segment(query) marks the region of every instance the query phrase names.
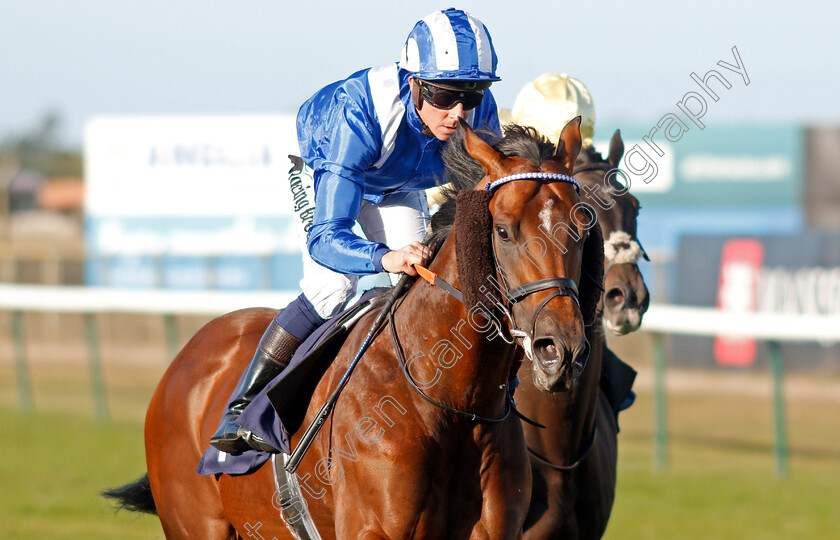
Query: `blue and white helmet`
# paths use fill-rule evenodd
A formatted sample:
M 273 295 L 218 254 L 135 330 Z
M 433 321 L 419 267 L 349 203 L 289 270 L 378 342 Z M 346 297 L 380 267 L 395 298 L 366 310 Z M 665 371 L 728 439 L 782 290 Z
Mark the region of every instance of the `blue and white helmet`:
M 408 37 L 402 51 L 399 63 L 401 68 L 413 73 L 415 78 L 432 81 L 438 80 L 461 81 L 483 81 L 488 83 L 501 80 L 496 74 L 497 57 L 488 30 L 480 20 L 461 10 L 451 8 L 432 13 L 416 23 Z

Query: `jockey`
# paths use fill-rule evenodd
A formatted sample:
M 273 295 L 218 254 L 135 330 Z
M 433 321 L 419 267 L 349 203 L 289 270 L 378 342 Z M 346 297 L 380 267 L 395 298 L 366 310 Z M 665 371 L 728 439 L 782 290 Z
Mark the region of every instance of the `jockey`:
M 563 128 L 569 121 L 577 116 L 581 116 L 580 128 L 583 147 L 593 146 L 592 138 L 595 130 L 595 111 L 592 98 L 586 86 L 580 81 L 565 74 L 546 73 L 525 85 L 518 93 L 511 112 L 501 110 L 499 115 L 508 117 L 512 123 L 532 126 L 553 142 L 558 141 Z M 631 389 L 635 376 L 635 371 L 617 357 L 604 343 L 602 362 L 602 387 L 617 419 L 619 412 L 631 406 L 635 399 L 635 394 Z
M 211 444 L 224 452 L 234 453 L 262 446 L 236 424 L 239 415 L 261 390 L 286 367 L 300 343 L 329 318 L 340 312 L 354 295 L 359 276 L 386 271 L 395 274 L 417 275 L 412 264 L 422 264 L 431 252 L 422 243 L 430 217 L 424 191 L 443 177 L 444 166 L 441 155 L 444 142 L 457 130 L 461 117 L 474 127 L 500 131 L 495 100 L 487 88 L 496 80 L 496 55 L 489 33 L 481 21 L 463 11 L 451 8 L 433 13 L 416 23 L 402 48 L 400 62 L 358 71 L 346 79 L 324 87 L 302 105 L 297 116 L 297 131 L 302 160 L 311 171 L 314 185 L 314 209 L 303 255 L 302 294 L 275 317 L 263 336 L 254 357 L 237 386 Z M 366 238 L 359 237 L 352 229 L 357 220 Z
M 591 146 L 595 128 L 595 111 L 592 98 L 586 86 L 580 81 L 565 74 L 546 73 L 525 85 L 517 95 L 510 113 L 511 122 L 522 125 L 532 126 L 554 143 L 558 141 L 563 128 L 569 121 L 577 116 L 581 116 L 580 130 L 584 146 Z

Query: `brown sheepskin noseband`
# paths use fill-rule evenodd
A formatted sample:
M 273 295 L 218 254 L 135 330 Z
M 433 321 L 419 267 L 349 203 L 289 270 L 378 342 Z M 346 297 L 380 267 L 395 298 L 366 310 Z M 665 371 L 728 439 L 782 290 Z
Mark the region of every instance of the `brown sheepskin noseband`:
M 584 245 L 581 274 L 579 286 L 580 296 L 580 309 L 586 326 L 592 325 L 598 315 L 598 305 L 603 291 L 604 261 L 603 236 L 599 223 L 589 229 L 589 235 Z
M 495 265 L 492 250 L 492 216 L 488 207 L 494 193 L 484 190 L 468 190 L 458 193 L 454 225 L 455 245 L 459 277 L 464 303 L 468 310 L 473 308 L 479 301 L 483 301 L 484 305 L 492 309 L 490 302 L 480 290 L 490 291 L 497 303 L 502 304 L 495 287 L 489 287 L 488 276 L 496 277 Z

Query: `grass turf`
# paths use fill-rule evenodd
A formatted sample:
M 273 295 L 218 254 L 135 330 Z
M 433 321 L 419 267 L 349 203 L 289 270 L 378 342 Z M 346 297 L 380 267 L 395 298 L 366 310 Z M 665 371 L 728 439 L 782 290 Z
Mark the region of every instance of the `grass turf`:
M 0 521 L 0 537 L 7 540 L 20 539 L 88 540 L 117 538 L 124 540 L 164 538 L 157 516 L 121 512 L 115 514 L 109 502 L 99 496 L 100 490 L 133 481 L 145 472 L 142 424 L 137 422 L 119 422 L 97 423 L 87 418 L 76 415 L 37 412 L 24 416 L 14 409 L 0 408 L 0 430 L 5 436 L 0 439 Z
M 837 510 L 839 497 L 840 461 L 834 458 L 795 455 L 791 458 L 788 478 L 779 480 L 774 473 L 774 459 L 766 449 L 752 450 L 705 442 L 690 438 L 671 440 L 669 467 L 660 473 L 652 471 L 653 458 L 651 440 L 645 436 L 623 433 L 619 436 L 619 468 L 616 502 L 605 538 L 610 540 L 627 539 L 734 539 L 818 539 L 840 537 L 840 514 Z
M 771 450 L 772 434 L 768 399 L 762 396 L 683 393 L 669 393 L 669 467 L 663 472 L 653 471 L 650 393 L 640 388 L 637 404 L 622 414 L 619 441 L 619 475 L 616 503 L 606 535 L 607 540 L 636 539 L 807 539 L 840 537 L 840 457 L 838 401 L 807 398 L 790 399 L 788 403 L 791 451 L 789 477 L 777 479 Z M 133 481 L 145 471 L 141 422 L 137 410 L 127 419 L 99 423 L 92 420 L 88 407 L 69 407 L 59 414 L 44 398 L 35 401 L 46 408 L 25 416 L 10 404 L 15 401 L 6 393 L 0 413 L 0 489 L 0 539 L 145 539 L 164 538 L 156 516 L 114 511 L 99 495 L 100 490 Z M 122 392 L 110 395 L 118 406 Z

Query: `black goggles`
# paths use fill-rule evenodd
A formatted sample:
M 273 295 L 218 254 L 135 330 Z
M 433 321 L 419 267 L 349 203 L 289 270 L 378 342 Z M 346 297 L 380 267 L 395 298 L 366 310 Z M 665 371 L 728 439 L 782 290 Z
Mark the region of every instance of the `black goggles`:
M 422 82 L 418 81 L 422 98 L 434 108 L 446 110 L 451 109 L 459 103 L 463 104 L 463 110 L 466 111 L 474 109 L 482 102 L 484 95 L 484 90 L 465 91 L 442 88 L 426 82 Z

